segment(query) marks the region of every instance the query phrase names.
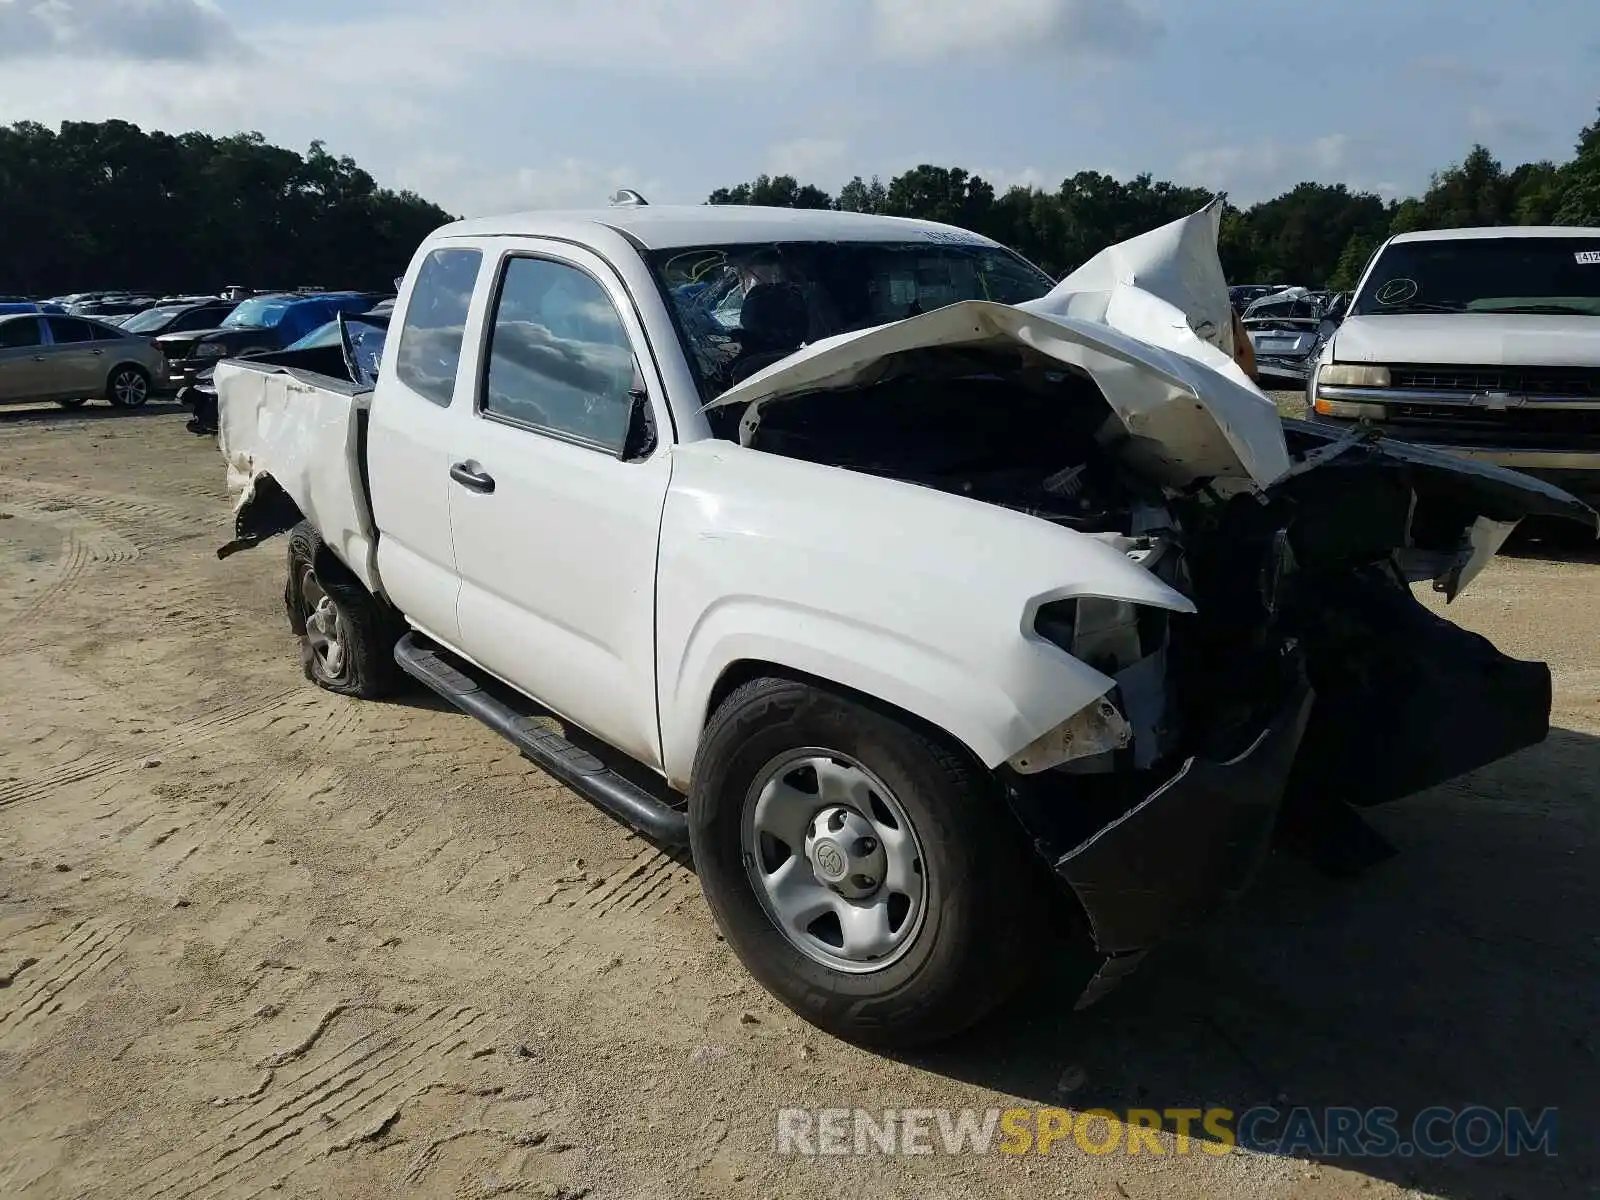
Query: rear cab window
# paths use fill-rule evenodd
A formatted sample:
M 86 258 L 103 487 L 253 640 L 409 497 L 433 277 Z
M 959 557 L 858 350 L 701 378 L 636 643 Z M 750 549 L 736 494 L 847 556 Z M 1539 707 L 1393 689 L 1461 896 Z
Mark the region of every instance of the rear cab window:
M 407 305 L 396 356 L 395 377 L 408 388 L 441 408 L 450 406 L 461 357 L 468 312 L 482 262 L 482 251 L 470 247 L 442 247 L 431 252 L 422 264 Z

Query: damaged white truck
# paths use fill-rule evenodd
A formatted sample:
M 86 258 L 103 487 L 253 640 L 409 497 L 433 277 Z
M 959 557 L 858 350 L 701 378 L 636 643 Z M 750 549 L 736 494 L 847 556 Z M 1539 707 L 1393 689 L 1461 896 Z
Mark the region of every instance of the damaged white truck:
M 1454 596 L 1524 517 L 1569 519 L 1596 530 L 1596 513 L 1547 483 L 1377 437 L 1286 422 L 1232 363 L 1228 298 L 1216 256 L 1217 207 L 1108 251 L 1059 285 L 1005 248 L 954 227 L 846 213 L 632 204 L 587 213 L 514 216 L 453 224 L 428 237 L 406 273 L 382 358 L 330 348 L 219 365 L 220 441 L 240 497 L 231 552 L 288 531 L 286 603 L 311 681 L 338 693 L 374 698 L 410 675 L 491 727 L 565 783 L 660 843 L 688 845 L 717 925 L 754 977 L 821 1028 L 868 1044 L 909 1045 L 952 1035 L 991 1011 L 1046 954 L 1083 962 L 1081 1005 L 1102 994 L 1166 934 L 1239 892 L 1270 847 L 1283 844 L 1331 871 L 1359 868 L 1387 851 L 1354 810 L 1404 796 L 1540 741 L 1549 729 L 1551 675 L 1430 613 L 1409 589 L 1423 579 Z

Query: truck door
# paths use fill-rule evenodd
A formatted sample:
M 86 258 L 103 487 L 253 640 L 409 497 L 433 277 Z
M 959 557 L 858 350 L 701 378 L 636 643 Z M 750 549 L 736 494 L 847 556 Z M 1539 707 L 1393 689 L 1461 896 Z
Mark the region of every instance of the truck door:
M 470 365 L 462 371 L 463 346 L 484 254 L 476 248 L 445 246 L 431 252 L 419 265 L 404 307 L 397 338 L 379 380 L 370 411 L 367 456 L 374 518 L 379 534 L 377 559 L 384 592 L 415 626 L 445 645 L 460 648 L 456 609 L 459 586 L 450 519 L 452 429 L 469 420 L 475 374 Z
M 638 363 L 656 430 L 670 430 L 660 384 L 639 321 L 622 283 L 602 259 L 578 248 L 552 243 L 530 252 L 523 242 L 500 258 L 486 322 L 485 357 L 469 419 L 455 424 L 450 508 L 461 587 L 458 605 L 461 646 L 472 659 L 586 730 L 653 767 L 661 765 L 654 672 L 654 607 L 658 533 L 670 475 L 667 438 L 644 451 L 628 441 Z

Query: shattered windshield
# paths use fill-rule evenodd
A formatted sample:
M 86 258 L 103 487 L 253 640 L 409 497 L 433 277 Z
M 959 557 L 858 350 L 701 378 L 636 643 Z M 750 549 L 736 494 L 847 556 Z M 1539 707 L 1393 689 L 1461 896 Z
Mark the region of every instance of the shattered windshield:
M 1013 304 L 1045 296 L 1054 284 L 1050 277 L 1010 251 L 974 240 L 970 242 L 794 242 L 715 246 L 648 252 L 646 258 L 675 315 L 688 359 L 697 372 L 703 400 L 709 402 L 735 384 L 810 343 L 838 334 L 877 326 L 971 299 Z
M 1578 236 L 1477 238 L 1395 243 L 1382 253 L 1351 307 L 1354 315 L 1449 312 L 1600 316 L 1600 238 Z

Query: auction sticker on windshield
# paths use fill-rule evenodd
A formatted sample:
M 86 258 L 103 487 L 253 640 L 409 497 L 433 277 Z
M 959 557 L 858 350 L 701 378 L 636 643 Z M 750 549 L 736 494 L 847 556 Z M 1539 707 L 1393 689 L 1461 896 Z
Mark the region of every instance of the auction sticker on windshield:
M 1583 265 L 1600 265 L 1600 251 L 1589 250 L 1575 252 L 1575 258 L 1577 263 Z

